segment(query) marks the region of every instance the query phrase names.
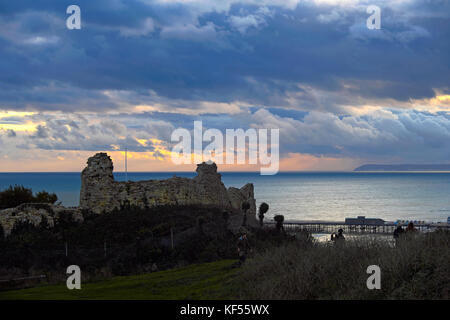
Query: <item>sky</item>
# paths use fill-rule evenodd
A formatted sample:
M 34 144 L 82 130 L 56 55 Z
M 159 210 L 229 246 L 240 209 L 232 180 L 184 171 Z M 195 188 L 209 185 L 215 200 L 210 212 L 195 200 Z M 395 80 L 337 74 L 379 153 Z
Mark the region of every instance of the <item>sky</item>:
M 192 131 L 194 120 L 203 120 L 203 127 L 220 129 L 280 128 L 280 170 L 350 170 L 365 163 L 450 163 L 450 0 L 131 0 L 23 1 L 0 1 L 0 171 L 80 171 L 85 165 L 88 157 L 102 151 L 111 155 L 117 171 L 124 170 L 124 147 L 128 149 L 129 171 L 175 171 L 192 170 L 196 165 L 173 165 L 170 155 L 173 145 L 170 134 L 179 127 Z M 81 11 L 81 30 L 66 28 L 67 6 L 77 4 Z M 381 10 L 381 29 L 367 29 L 368 5 L 377 5 Z M 219 171 L 259 170 L 253 165 L 221 165 Z

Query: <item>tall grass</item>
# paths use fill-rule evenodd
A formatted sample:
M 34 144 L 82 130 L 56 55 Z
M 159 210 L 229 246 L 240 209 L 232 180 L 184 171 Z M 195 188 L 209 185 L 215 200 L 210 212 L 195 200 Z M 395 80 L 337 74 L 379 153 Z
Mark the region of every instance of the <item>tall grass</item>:
M 242 269 L 239 279 L 241 286 L 241 298 L 250 299 L 450 299 L 450 232 L 439 231 L 427 234 L 419 234 L 403 238 L 395 247 L 383 240 L 347 240 L 341 245 L 320 244 L 314 243 L 307 245 L 303 242 L 295 241 L 268 248 L 255 254 Z M 378 265 L 381 269 L 381 290 L 369 290 L 366 284 L 367 278 L 371 275 L 366 272 L 368 265 Z

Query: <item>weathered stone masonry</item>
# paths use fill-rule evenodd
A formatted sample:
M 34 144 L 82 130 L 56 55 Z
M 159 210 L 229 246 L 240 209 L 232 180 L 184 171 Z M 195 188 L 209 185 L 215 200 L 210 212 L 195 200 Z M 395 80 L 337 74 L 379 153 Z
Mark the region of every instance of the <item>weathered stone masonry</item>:
M 0 211 L 0 224 L 4 231 L 5 236 L 10 234 L 15 224 L 21 222 L 29 222 L 36 226 L 40 224 L 45 218 L 50 227 L 54 226 L 55 222 L 59 220 L 63 216 L 70 216 L 74 221 L 83 222 L 83 216 L 79 208 L 67 208 L 62 206 L 38 203 L 25 203 L 13 208 L 5 209 Z
M 221 180 L 221 176 L 217 171 L 216 163 L 208 164 L 204 162 L 197 166 L 197 176 L 192 179 L 177 177 L 164 180 L 131 181 L 123 182 L 115 181 L 113 174 L 113 163 L 110 157 L 105 153 L 99 153 L 88 159 L 87 166 L 82 172 L 81 176 L 80 207 L 98 213 L 108 212 L 128 204 L 143 208 L 164 205 L 212 205 L 240 213 L 242 202 L 247 201 L 251 204 L 248 212 L 249 222 L 253 223 L 256 211 L 253 184 L 249 183 L 240 189 L 231 187 L 227 190 Z

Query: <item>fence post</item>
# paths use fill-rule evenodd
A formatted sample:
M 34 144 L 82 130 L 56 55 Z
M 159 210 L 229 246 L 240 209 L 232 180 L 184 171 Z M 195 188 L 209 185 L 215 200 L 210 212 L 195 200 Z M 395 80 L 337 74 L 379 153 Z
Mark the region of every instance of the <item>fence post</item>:
M 104 241 L 104 257 L 108 256 L 107 255 L 106 241 Z
M 174 242 L 173 231 L 173 227 L 170 228 L 171 236 L 171 247 L 173 251 L 174 248 Z
M 68 255 L 68 245 L 66 241 L 65 243 L 65 252 L 66 258 Z

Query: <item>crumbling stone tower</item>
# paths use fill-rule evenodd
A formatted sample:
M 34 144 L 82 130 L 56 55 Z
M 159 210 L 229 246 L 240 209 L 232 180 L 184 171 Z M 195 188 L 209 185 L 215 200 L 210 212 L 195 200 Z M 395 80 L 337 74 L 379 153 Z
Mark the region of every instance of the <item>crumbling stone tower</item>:
M 116 183 L 113 174 L 113 163 L 110 157 L 105 153 L 98 153 L 87 160 L 87 165 L 81 174 L 80 206 L 82 209 L 90 209 L 95 212 L 99 213 L 103 211 L 109 211 L 108 208 L 112 206 L 115 207 L 119 207 L 120 205 L 114 197 L 116 196 Z
M 113 163 L 110 157 L 105 153 L 99 153 L 88 159 L 87 166 L 81 174 L 80 207 L 99 214 L 104 212 L 108 212 L 126 205 L 131 205 L 143 208 L 164 205 L 208 205 L 218 207 L 236 213 L 241 213 L 242 202 L 247 201 L 250 205 L 247 220 L 257 225 L 253 184 L 249 183 L 240 189 L 231 187 L 227 190 L 221 179 L 221 175 L 217 171 L 217 165 L 213 163 L 209 164 L 204 162 L 198 165 L 196 170 L 197 176 L 192 179 L 177 177 L 164 180 L 156 180 L 119 182 L 114 180 L 113 171 Z

